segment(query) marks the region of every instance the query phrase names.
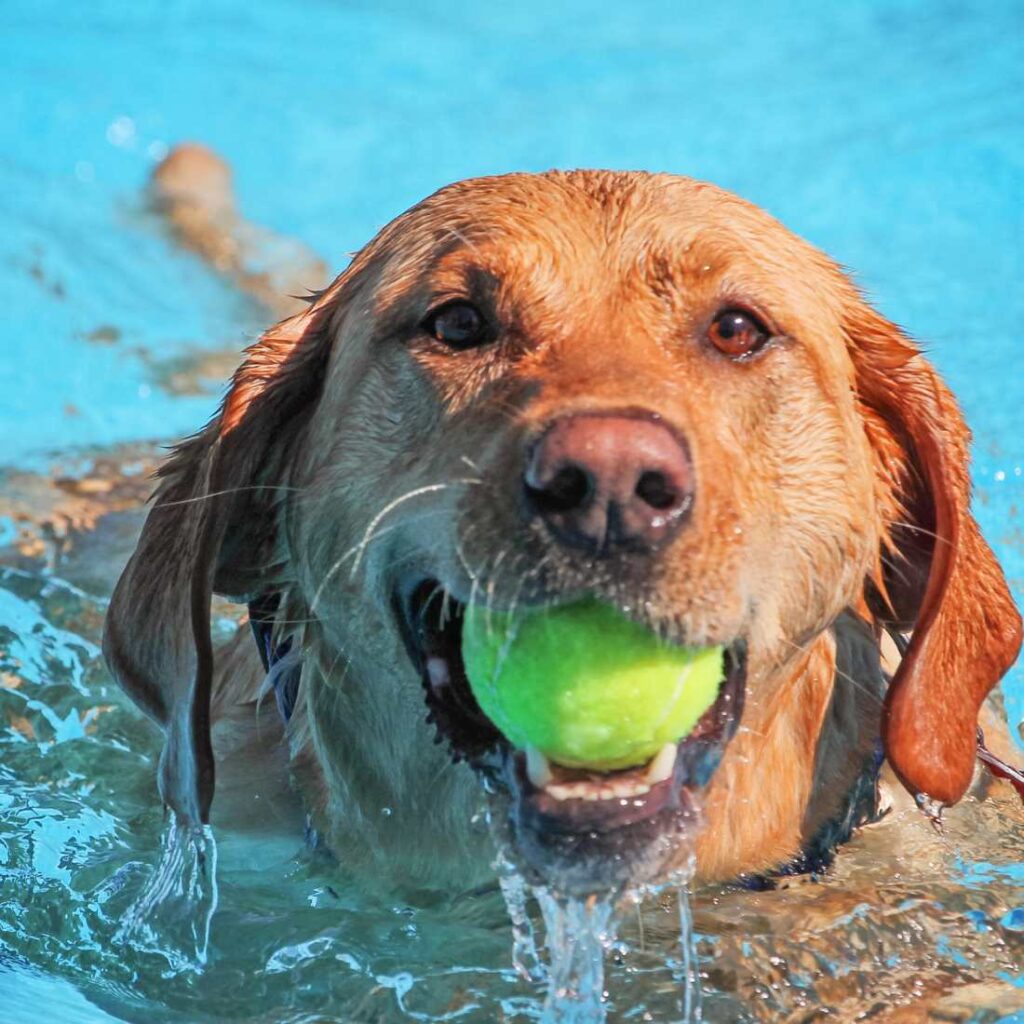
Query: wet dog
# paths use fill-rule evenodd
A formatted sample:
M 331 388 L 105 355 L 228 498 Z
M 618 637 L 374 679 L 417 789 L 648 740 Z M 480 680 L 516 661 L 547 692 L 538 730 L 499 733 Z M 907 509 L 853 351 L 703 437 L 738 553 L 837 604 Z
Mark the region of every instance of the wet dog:
M 1020 621 L 999 566 L 969 512 L 968 432 L 954 398 L 912 340 L 872 308 L 833 262 L 757 208 L 708 184 L 666 175 L 581 171 L 488 178 L 451 184 L 387 225 L 338 278 L 251 347 L 215 419 L 167 460 L 140 542 L 116 589 L 107 622 L 104 652 L 122 686 L 167 732 L 159 780 L 163 801 L 186 822 L 209 820 L 216 762 L 232 756 L 216 727 L 275 693 L 297 781 L 315 828 L 349 865 L 361 863 L 426 884 L 467 884 L 488 874 L 488 846 L 471 824 L 483 784 L 509 854 L 528 875 L 577 891 L 657 878 L 695 854 L 698 878 L 725 879 L 817 863 L 858 824 L 878 814 L 882 760 L 910 795 L 931 808 L 958 802 L 975 776 L 979 708 L 1019 651 Z M 557 767 L 511 746 L 475 704 L 461 664 L 460 628 L 468 604 L 523 612 L 588 597 L 610 604 L 680 644 L 724 646 L 728 672 L 718 700 L 676 750 L 668 773 L 646 765 L 608 778 Z M 212 594 L 250 605 L 262 665 L 248 636 L 216 657 L 209 632 Z M 885 649 L 910 634 L 902 659 Z

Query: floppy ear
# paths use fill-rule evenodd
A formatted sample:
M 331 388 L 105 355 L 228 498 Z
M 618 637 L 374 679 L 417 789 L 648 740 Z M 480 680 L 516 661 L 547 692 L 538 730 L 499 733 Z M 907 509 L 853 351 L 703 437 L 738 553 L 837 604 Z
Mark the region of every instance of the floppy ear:
M 883 737 L 887 759 L 909 791 L 948 805 L 955 803 L 970 785 L 976 754 L 977 715 L 982 702 L 1016 658 L 1021 642 L 1021 621 L 1001 569 L 970 512 L 969 432 L 954 398 L 916 346 L 894 326 L 858 299 L 845 317 L 845 329 L 855 366 L 858 395 L 878 464 L 880 502 L 888 533 L 872 604 L 878 621 L 891 628 L 913 631 L 910 645 L 888 691 L 883 719 Z
M 135 551 L 118 582 L 106 617 L 103 650 L 112 672 L 129 695 L 166 730 L 158 780 L 162 798 L 178 817 L 192 824 L 207 823 L 215 784 L 209 719 L 213 661 L 210 627 L 211 596 L 215 591 L 241 601 L 252 599 L 273 578 L 276 549 L 275 522 L 288 445 L 319 396 L 329 341 L 327 322 L 336 304 L 337 282 L 309 308 L 272 328 L 249 350 L 216 417 L 201 433 L 181 444 L 159 473 L 160 482 Z

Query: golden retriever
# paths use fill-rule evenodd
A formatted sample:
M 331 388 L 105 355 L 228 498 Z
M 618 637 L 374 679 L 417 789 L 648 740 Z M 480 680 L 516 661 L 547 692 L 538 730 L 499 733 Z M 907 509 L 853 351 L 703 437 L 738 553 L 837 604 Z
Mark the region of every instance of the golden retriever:
M 314 827 L 346 862 L 427 885 L 471 884 L 489 875 L 488 841 L 472 823 L 482 781 L 511 857 L 528 875 L 576 892 L 659 877 L 693 855 L 699 880 L 726 879 L 818 862 L 858 824 L 877 815 L 881 755 L 908 792 L 931 807 L 958 802 L 975 774 L 979 709 L 1020 648 L 1020 621 L 1001 571 L 969 511 L 968 432 L 954 398 L 914 342 L 870 306 L 836 264 L 753 205 L 708 184 L 664 174 L 577 171 L 491 177 L 449 185 L 388 224 L 337 279 L 251 346 L 215 419 L 167 460 L 142 536 L 115 592 L 106 624 L 105 655 L 122 686 L 167 732 L 159 779 L 163 801 L 185 822 L 207 822 L 214 793 L 218 719 L 248 713 L 273 689 L 284 716 L 291 761 Z M 719 699 L 668 760 L 609 777 L 570 771 L 514 749 L 477 707 L 462 672 L 459 637 L 466 604 L 521 611 L 587 597 L 610 603 L 680 644 L 725 646 L 729 671 Z M 264 665 L 245 635 L 216 659 L 209 629 L 212 594 L 250 605 Z M 225 226 L 222 217 L 168 215 L 200 253 Z M 913 633 L 891 679 L 880 654 L 887 637 Z

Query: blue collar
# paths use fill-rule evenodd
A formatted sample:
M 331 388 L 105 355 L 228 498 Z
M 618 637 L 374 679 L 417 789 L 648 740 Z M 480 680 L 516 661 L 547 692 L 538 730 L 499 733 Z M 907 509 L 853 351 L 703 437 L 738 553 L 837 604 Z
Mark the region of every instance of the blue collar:
M 277 707 L 283 721 L 287 724 L 292 716 L 298 697 L 301 674 L 301 663 L 297 660 L 283 660 L 292 649 L 293 639 L 290 635 L 275 647 L 273 638 L 275 618 L 280 602 L 280 594 L 275 592 L 257 598 L 248 605 L 250 623 L 269 685 L 274 694 Z

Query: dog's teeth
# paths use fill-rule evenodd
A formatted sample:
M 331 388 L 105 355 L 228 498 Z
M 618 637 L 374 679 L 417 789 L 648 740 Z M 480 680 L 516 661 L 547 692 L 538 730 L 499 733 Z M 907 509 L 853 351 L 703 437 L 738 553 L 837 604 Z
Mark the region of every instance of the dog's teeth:
M 650 786 L 640 779 L 615 780 L 604 783 L 582 782 L 555 783 L 546 787 L 546 794 L 560 801 L 571 800 L 581 800 L 589 802 L 598 802 L 607 800 L 636 798 L 644 796 L 650 791 Z
M 546 788 L 546 793 L 551 797 L 560 801 L 570 799 L 571 794 L 565 787 L 557 785 L 552 785 L 547 787 Z
M 527 774 L 530 781 L 537 789 L 544 789 L 553 781 L 553 775 L 547 757 L 538 749 L 531 746 L 525 750 Z
M 426 667 L 431 686 L 435 691 L 443 689 L 450 684 L 450 677 L 448 663 L 445 659 L 438 656 L 431 656 L 427 658 Z
M 547 757 L 535 747 L 527 747 L 525 751 L 526 773 L 533 786 L 544 790 L 548 796 L 560 801 L 579 800 L 590 802 L 639 798 L 648 793 L 653 785 L 670 779 L 675 768 L 676 748 L 675 744 L 666 744 L 649 764 L 642 774 L 638 771 L 622 776 L 611 775 L 600 779 L 563 779 L 556 781 L 555 774 Z
M 644 775 L 645 781 L 651 785 L 666 781 L 673 775 L 677 753 L 677 746 L 673 743 L 666 743 L 650 763 L 647 768 Z
M 647 794 L 650 790 L 650 786 L 644 781 L 639 780 L 622 784 L 612 789 L 610 796 L 619 797 L 635 797 Z

